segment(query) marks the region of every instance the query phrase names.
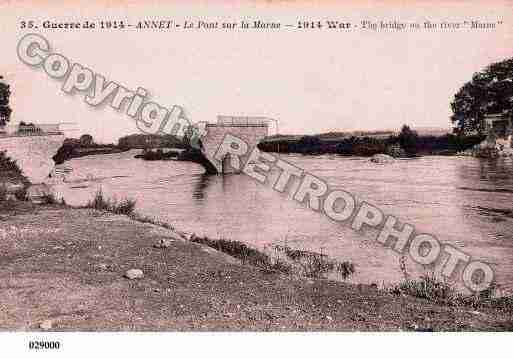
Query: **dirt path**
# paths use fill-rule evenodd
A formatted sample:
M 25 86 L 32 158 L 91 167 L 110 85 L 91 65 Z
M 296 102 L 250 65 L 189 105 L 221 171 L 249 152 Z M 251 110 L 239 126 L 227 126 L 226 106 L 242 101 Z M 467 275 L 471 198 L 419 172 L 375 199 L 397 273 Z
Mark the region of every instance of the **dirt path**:
M 411 297 L 394 296 L 369 287 L 319 280 L 315 281 L 269 273 L 247 265 L 243 265 L 233 258 L 209 248 L 183 240 L 174 232 L 154 225 L 137 222 L 126 217 L 82 209 L 42 207 L 13 216 L 3 215 L 0 222 L 0 330 L 39 330 L 42 321 L 51 320 L 53 330 L 154 330 L 393 330 L 512 330 L 513 316 L 493 309 L 478 312 L 470 308 L 444 307 Z M 124 277 L 125 271 L 132 268 L 142 269 L 144 278 L 130 280 Z M 167 248 L 155 248 L 153 243 L 163 238 L 174 239 Z

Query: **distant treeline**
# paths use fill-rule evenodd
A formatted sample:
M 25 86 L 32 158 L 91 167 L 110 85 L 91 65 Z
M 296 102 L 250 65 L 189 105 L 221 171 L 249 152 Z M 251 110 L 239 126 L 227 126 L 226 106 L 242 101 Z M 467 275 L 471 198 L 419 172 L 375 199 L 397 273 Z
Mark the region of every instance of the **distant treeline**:
M 97 144 L 92 141 L 92 136 L 90 141 L 85 139 L 89 135 L 85 135 L 80 138 L 82 139 L 70 138 L 65 138 L 63 145 L 59 149 L 53 159 L 56 164 L 61 164 L 66 161 L 72 159 L 92 155 L 106 154 L 123 152 L 124 150 L 119 148 L 113 144 Z
M 483 141 L 484 137 L 479 135 L 467 136 L 448 134 L 440 136 L 419 136 L 414 131 L 404 134 L 404 128 L 400 135 L 390 136 L 383 138 L 366 136 L 362 137 L 354 136 L 327 141 L 317 136 L 304 136 L 297 140 L 285 139 L 278 139 L 264 140 L 258 145 L 259 149 L 265 152 L 293 153 L 308 154 L 312 155 L 319 154 L 334 154 L 358 156 L 371 156 L 377 154 L 384 153 L 392 155 L 396 157 L 422 155 L 450 155 L 467 149 Z
M 144 149 L 146 150 L 164 148 L 178 148 L 180 149 L 187 148 L 183 141 L 175 136 L 169 135 L 134 134 L 122 137 L 118 140 L 118 144 L 101 144 L 95 143 L 93 137 L 88 134 L 84 134 L 79 139 L 75 138 L 66 138 L 63 144 L 56 154 L 53 158 L 56 164 L 60 164 L 69 159 L 93 155 L 117 153 L 134 149 Z
M 163 149 L 159 148 L 154 151 L 152 150 L 144 150 L 142 151 L 144 152 L 133 157 L 137 158 L 141 158 L 148 161 L 166 160 L 173 159 L 177 159 L 180 154 L 180 150 L 172 150 L 164 151 Z
M 122 149 L 140 149 L 163 148 L 175 148 L 184 149 L 187 147 L 180 138 L 172 135 L 162 135 L 140 134 L 134 134 L 123 137 L 121 137 L 118 142 L 118 147 Z

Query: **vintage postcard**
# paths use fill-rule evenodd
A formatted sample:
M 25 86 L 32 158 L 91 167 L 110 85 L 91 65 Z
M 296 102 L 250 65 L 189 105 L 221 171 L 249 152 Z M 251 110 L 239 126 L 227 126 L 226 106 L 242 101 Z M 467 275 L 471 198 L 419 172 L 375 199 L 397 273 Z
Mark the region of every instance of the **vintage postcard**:
M 509 0 L 471 1 L 327 1 L 224 1 L 35 0 L 0 2 L 0 339 L 20 353 L 85 353 L 83 332 L 91 333 L 89 348 L 107 350 L 109 337 L 125 347 L 125 356 L 151 340 L 157 348 L 173 340 L 209 356 L 236 343 L 238 356 L 253 345 L 259 354 L 258 336 L 243 336 L 240 342 L 217 332 L 271 332 L 284 354 L 313 340 L 310 332 L 321 332 L 315 340 L 353 341 L 379 355 L 386 345 L 366 332 L 436 332 L 513 331 L 513 2 Z M 222 348 L 209 348 L 202 332 L 216 332 Z M 418 345 L 426 345 L 433 336 L 423 333 Z M 189 332 L 194 337 L 181 337 L 177 332 Z

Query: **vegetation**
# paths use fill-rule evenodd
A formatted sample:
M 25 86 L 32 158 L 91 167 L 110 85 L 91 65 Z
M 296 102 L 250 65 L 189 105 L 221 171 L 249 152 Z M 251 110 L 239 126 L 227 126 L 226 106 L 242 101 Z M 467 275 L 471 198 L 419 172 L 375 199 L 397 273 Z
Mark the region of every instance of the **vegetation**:
M 168 223 L 159 220 L 152 217 L 144 216 L 139 214 L 135 212 L 132 212 L 129 217 L 136 221 L 143 223 L 147 223 L 156 225 L 170 230 L 174 230 L 174 227 Z
M 405 124 L 399 135 L 379 136 L 366 136 L 362 137 L 354 136 L 336 139 L 332 137 L 314 136 L 304 136 L 300 138 L 290 138 L 274 137 L 261 142 L 258 146 L 264 152 L 295 153 L 314 155 L 319 154 L 336 154 L 350 156 L 370 156 L 382 153 L 388 154 L 394 157 L 409 157 L 418 155 L 439 154 L 454 154 L 472 147 L 482 141 L 484 137 L 480 135 L 471 135 L 467 136 L 452 134 L 448 134 L 440 136 L 426 135 L 419 135 Z
M 155 151 L 149 150 L 144 150 L 142 154 L 136 155 L 135 158 L 141 158 L 148 161 L 163 160 L 165 160 L 173 158 L 177 158 L 179 154 L 179 152 L 174 150 L 170 150 L 165 152 L 161 149 L 160 148 Z
M 222 239 L 216 240 L 210 239 L 206 237 L 198 237 L 193 235 L 190 240 L 193 242 L 203 244 L 234 257 L 239 259 L 244 263 L 250 264 L 265 270 L 273 272 L 278 272 L 286 274 L 290 274 L 292 271 L 292 267 L 278 259 L 274 259 L 266 254 L 248 246 L 241 242 Z
M 0 75 L 0 127 L 5 125 L 9 122 L 12 111 L 9 105 L 9 100 L 11 93 L 9 85 L 2 81 L 3 77 Z
M 181 139 L 171 135 L 158 135 L 134 134 L 120 138 L 118 145 L 110 144 L 101 144 L 95 143 L 94 138 L 88 134 L 84 134 L 79 139 L 73 138 L 67 138 L 57 152 L 53 159 L 58 165 L 70 159 L 91 155 L 117 153 L 133 149 L 145 149 L 148 153 L 141 156 L 149 160 L 166 159 L 171 157 L 175 157 L 179 154 L 175 151 L 169 151 L 165 153 L 160 148 L 180 148 L 182 149 L 187 147 Z M 156 152 L 151 151 L 150 148 L 157 148 Z
M 5 152 L 0 152 L 0 202 L 7 201 L 8 195 L 7 184 L 18 184 L 22 186 L 14 192 L 15 198 L 19 200 L 26 200 L 26 189 L 30 183 L 14 160 L 12 160 L 5 155 Z
M 106 154 L 122 152 L 123 150 L 112 144 L 96 144 L 91 135 L 85 134 L 80 137 L 80 139 L 72 138 L 66 138 L 61 146 L 53 157 L 56 164 L 61 164 L 67 160 L 74 158 L 83 157 L 83 156 L 101 154 Z
M 330 258 L 327 255 L 314 252 L 296 249 L 293 249 L 287 246 L 275 246 L 275 250 L 285 254 L 287 258 L 292 261 L 293 267 L 297 268 L 296 271 L 300 274 L 310 278 L 321 278 L 326 276 L 331 273 L 338 273 L 344 280 L 356 271 L 353 263 L 346 261 L 340 262 Z
M 41 198 L 41 204 L 46 205 L 50 205 L 57 204 L 58 202 L 53 194 L 49 193 L 45 193 Z
M 15 161 L 6 156 L 5 152 L 0 151 L 0 180 L 3 182 L 9 181 L 12 182 L 20 182 L 25 184 L 29 184 L 28 180 L 23 174 L 21 170 Z
M 8 193 L 6 187 L 2 185 L 1 187 L 0 185 L 0 202 L 3 202 L 7 200 L 7 197 Z
M 407 279 L 390 289 L 390 292 L 394 294 L 402 294 L 434 301 L 452 301 L 456 295 L 456 291 L 447 282 L 439 280 L 432 274 L 426 274 L 417 279 Z
M 480 72 L 473 75 L 472 79 L 461 87 L 459 91 L 455 94 L 451 107 L 453 112 L 452 121 L 462 133 L 467 133 L 476 132 L 481 133 L 484 129 L 482 126 L 482 121 L 485 115 L 501 113 L 511 116 L 513 113 L 513 57 L 500 62 L 493 63 Z
M 453 306 L 471 307 L 475 309 L 491 308 L 501 310 L 509 313 L 513 312 L 513 297 L 509 296 L 505 296 L 499 297 L 495 296 L 497 287 L 496 284 L 492 284 L 488 289 L 473 295 L 465 295 L 459 292 L 446 281 L 441 280 L 432 274 L 426 274 L 417 279 L 406 279 L 402 282 L 386 290 L 395 295 L 405 295 L 424 299 L 437 304 Z
M 91 202 L 90 200 L 85 206 L 85 208 L 89 208 L 101 211 L 105 211 L 115 213 L 115 214 L 132 215 L 135 209 L 136 201 L 131 199 L 125 199 L 118 201 L 115 199 L 111 199 L 105 198 L 101 189 L 97 193 Z
M 92 136 L 88 134 L 85 134 L 80 137 L 79 142 L 81 147 L 89 147 L 93 145 L 94 141 Z
M 397 139 L 399 145 L 408 155 L 412 156 L 417 154 L 417 147 L 419 143 L 418 136 L 417 132 L 412 130 L 408 125 L 403 125 L 400 133 Z
M 243 243 L 236 241 L 222 239 L 216 240 L 210 239 L 206 237 L 198 237 L 193 235 L 191 239 L 192 242 L 203 244 L 239 259 L 243 262 L 256 266 L 267 271 L 301 275 L 310 278 L 323 278 L 332 273 L 337 273 L 344 279 L 351 275 L 355 271 L 353 263 L 348 262 L 339 262 L 330 258 L 326 255 L 313 252 L 294 249 L 286 246 L 275 246 L 273 253 L 269 254 L 250 247 Z
M 125 150 L 132 149 L 138 149 L 161 148 L 182 148 L 182 149 L 187 147 L 181 139 L 175 136 L 171 135 L 161 135 L 139 134 L 134 134 L 122 137 L 118 141 L 118 147 Z

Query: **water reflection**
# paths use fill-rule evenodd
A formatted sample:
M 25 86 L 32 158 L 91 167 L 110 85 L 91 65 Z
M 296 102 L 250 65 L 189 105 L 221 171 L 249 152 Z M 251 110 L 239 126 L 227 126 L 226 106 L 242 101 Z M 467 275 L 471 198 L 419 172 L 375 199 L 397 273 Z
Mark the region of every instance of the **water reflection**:
M 213 176 L 205 174 L 201 174 L 193 177 L 194 182 L 193 199 L 198 200 L 204 200 L 206 195 L 206 190 L 209 184 L 213 177 Z

